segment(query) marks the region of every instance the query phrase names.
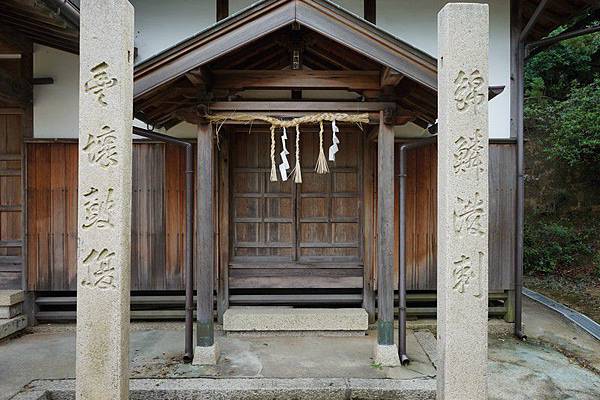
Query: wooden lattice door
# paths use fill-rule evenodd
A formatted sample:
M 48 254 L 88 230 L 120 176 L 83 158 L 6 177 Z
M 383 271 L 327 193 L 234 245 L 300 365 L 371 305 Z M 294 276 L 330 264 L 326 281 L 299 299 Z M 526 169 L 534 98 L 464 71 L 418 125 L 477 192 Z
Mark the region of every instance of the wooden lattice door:
M 343 129 L 342 146 L 335 163 L 330 163 L 331 172 L 323 175 L 316 174 L 314 168 L 319 152 L 318 130 L 307 127 L 302 128 L 300 151 L 303 183 L 296 185 L 291 177 L 285 182 L 270 182 L 270 136 L 267 130 L 254 127 L 251 132 L 236 132 L 232 139 L 231 162 L 230 254 L 231 258 L 230 287 L 362 287 L 361 195 L 362 191 L 361 165 L 362 153 L 362 132 L 356 128 L 349 127 Z M 295 159 L 295 130 L 288 133 L 289 162 L 293 166 Z M 276 136 L 276 159 L 279 164 L 281 148 L 280 132 Z M 325 152 L 331 143 L 330 130 L 325 137 Z

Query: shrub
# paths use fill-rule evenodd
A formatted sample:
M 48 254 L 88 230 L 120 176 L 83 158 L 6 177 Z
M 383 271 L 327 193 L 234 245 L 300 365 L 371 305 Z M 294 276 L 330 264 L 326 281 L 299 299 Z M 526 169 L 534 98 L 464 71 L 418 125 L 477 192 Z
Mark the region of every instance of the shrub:
M 583 260 L 592 255 L 593 250 L 589 242 L 588 233 L 583 232 L 579 232 L 573 227 L 564 224 L 560 222 L 553 222 L 529 221 L 525 224 L 524 231 L 524 268 L 527 273 L 553 273 L 561 269 L 571 268 L 578 265 Z

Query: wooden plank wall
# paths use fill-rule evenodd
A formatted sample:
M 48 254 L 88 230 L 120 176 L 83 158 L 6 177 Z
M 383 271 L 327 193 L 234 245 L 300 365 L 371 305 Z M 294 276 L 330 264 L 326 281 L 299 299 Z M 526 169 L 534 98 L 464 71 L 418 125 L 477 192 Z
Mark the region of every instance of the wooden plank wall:
M 132 269 L 131 282 L 132 290 L 184 290 L 184 275 L 183 271 L 185 224 L 184 206 L 185 202 L 184 179 L 185 154 L 183 149 L 177 146 L 151 142 L 135 142 L 133 148 L 132 211 Z M 28 286 L 30 290 L 47 291 L 76 290 L 77 186 L 77 142 L 66 143 L 27 143 L 27 199 L 28 221 L 27 243 L 28 253 Z
M 23 165 L 22 148 L 23 137 L 32 136 L 33 114 L 33 107 L 31 86 L 33 79 L 33 43 L 3 28 L 0 37 L 0 55 L 8 55 L 0 58 L 0 72 L 5 90 L 0 93 L 0 289 L 21 289 L 23 280 L 23 259 L 25 252 L 23 245 L 24 216 L 22 174 Z
M 516 191 L 516 145 L 509 143 L 497 143 L 491 142 L 489 148 L 490 172 L 489 185 L 489 222 L 490 226 L 489 235 L 489 288 L 494 289 L 513 289 L 513 274 L 515 262 L 515 235 L 516 225 L 515 221 Z
M 134 191 L 133 195 L 132 290 L 183 290 L 184 206 L 184 151 L 177 146 L 137 141 L 134 145 Z M 77 143 L 27 143 L 27 239 L 28 289 L 42 291 L 75 290 L 76 250 Z M 436 175 L 435 170 L 436 152 L 434 146 L 411 152 L 408 162 L 409 169 L 407 207 L 408 217 L 407 236 L 407 289 L 412 290 L 436 290 L 435 230 Z M 514 175 L 515 157 L 514 144 L 490 143 L 490 289 L 496 291 L 510 289 L 513 264 L 515 180 Z M 19 228 L 19 218 L 0 215 L 0 234 L 12 237 Z M 3 205 L 16 205 L 20 202 L 17 192 L 2 197 Z M 373 277 L 375 271 L 366 271 L 366 277 Z
M 407 290 L 436 290 L 437 266 L 436 251 L 437 241 L 436 208 L 437 198 L 437 152 L 435 144 L 410 151 L 407 160 L 408 174 L 407 178 L 406 209 L 407 214 L 406 241 Z M 489 287 L 491 291 L 500 291 L 512 289 L 512 272 L 514 268 L 514 234 L 515 230 L 514 211 L 516 190 L 515 169 L 515 147 L 512 143 L 490 142 L 490 169 L 489 187 L 490 193 L 489 218 L 490 228 Z M 397 234 L 395 247 L 394 280 L 397 289 L 398 263 L 398 249 L 399 239 Z M 398 232 L 398 178 L 396 178 L 395 203 L 396 232 Z M 396 147 L 396 176 L 399 171 L 399 143 Z
M 22 246 L 22 221 L 21 146 L 24 126 L 23 113 L 16 109 L 0 109 L 0 289 L 21 289 L 23 257 Z

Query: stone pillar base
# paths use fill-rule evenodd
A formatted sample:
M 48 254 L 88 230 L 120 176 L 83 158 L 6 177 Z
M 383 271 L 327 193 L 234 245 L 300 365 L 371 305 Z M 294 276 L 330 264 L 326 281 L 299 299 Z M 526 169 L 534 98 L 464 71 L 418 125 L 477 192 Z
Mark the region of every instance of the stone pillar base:
M 215 343 L 209 347 L 196 346 L 194 352 L 194 357 L 191 365 L 216 365 L 219 358 L 219 349 L 217 343 Z
M 375 344 L 374 351 L 374 363 L 382 366 L 389 367 L 393 367 L 401 365 L 398 353 L 398 349 L 396 345 L 385 345 Z

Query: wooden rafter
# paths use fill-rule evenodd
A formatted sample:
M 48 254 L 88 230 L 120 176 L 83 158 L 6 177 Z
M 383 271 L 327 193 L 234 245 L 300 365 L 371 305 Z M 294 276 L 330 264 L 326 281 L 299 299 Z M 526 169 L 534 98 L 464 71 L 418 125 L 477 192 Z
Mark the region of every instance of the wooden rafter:
M 379 71 L 331 71 L 309 70 L 214 70 L 213 75 L 213 89 L 231 89 L 235 90 L 259 88 L 282 89 L 296 88 L 317 89 L 352 89 L 361 90 L 378 89 L 380 85 Z
M 390 86 L 394 87 L 397 86 L 404 77 L 404 75 L 388 67 L 389 68 L 385 68 L 381 76 L 381 85 L 382 87 L 386 86 Z

